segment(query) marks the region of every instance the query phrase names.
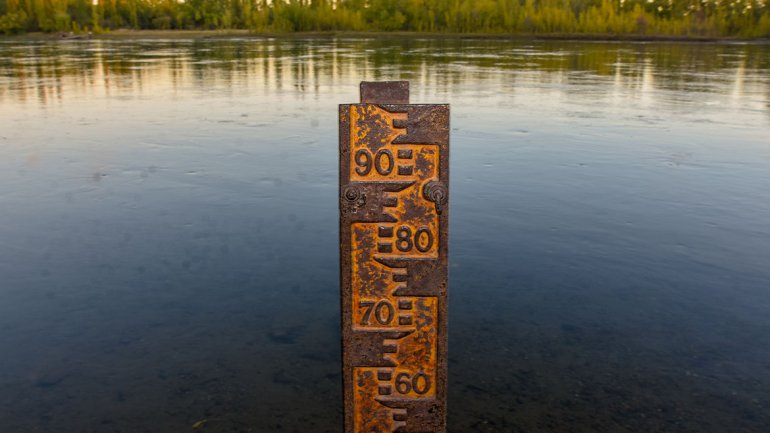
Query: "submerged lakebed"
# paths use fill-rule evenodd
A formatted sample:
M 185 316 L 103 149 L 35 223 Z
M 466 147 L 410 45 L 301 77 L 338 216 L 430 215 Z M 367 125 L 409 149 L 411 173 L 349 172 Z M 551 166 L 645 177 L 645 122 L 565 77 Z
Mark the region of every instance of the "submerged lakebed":
M 449 424 L 451 432 L 766 432 L 770 424 L 770 46 L 739 43 L 655 43 L 379 38 L 62 41 L 0 41 L 0 421 L 8 432 L 155 432 L 195 430 L 211 432 L 340 432 L 341 410 L 337 212 L 337 104 L 357 101 L 360 80 L 410 80 L 414 103 L 452 103 L 449 323 Z

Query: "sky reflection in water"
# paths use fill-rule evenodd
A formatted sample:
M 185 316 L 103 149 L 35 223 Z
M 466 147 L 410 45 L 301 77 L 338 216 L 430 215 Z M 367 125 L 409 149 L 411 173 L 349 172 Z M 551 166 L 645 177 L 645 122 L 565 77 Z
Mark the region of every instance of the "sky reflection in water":
M 337 104 L 356 101 L 359 80 L 410 79 L 413 101 L 452 103 L 452 200 L 450 262 L 450 424 L 454 432 L 764 432 L 770 428 L 770 48 L 765 45 L 526 42 L 521 41 L 368 39 L 0 43 L 0 406 L 4 431 L 180 432 L 205 418 L 207 431 L 340 431 L 340 403 L 337 252 Z

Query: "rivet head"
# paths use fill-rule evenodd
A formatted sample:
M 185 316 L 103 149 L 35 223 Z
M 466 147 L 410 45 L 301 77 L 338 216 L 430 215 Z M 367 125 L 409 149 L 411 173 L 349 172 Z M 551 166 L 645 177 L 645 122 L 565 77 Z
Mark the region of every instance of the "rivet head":
M 366 202 L 366 196 L 361 190 L 358 186 L 353 185 L 349 185 L 344 187 L 342 191 L 341 197 L 343 201 L 354 207 L 358 207 L 363 206 Z
M 441 214 L 443 205 L 447 203 L 448 199 L 448 189 L 443 183 L 435 181 L 430 181 L 425 184 L 423 188 L 423 194 L 424 198 L 434 203 L 438 214 Z

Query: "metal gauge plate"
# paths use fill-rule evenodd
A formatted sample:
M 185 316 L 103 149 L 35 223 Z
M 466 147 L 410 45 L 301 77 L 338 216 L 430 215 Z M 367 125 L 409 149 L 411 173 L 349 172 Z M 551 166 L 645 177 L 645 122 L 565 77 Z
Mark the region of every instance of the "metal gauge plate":
M 447 345 L 447 246 L 449 158 L 449 106 L 442 104 L 409 104 L 409 82 L 363 82 L 361 86 L 361 103 L 340 105 L 340 245 L 345 433 L 444 433 L 446 426 Z

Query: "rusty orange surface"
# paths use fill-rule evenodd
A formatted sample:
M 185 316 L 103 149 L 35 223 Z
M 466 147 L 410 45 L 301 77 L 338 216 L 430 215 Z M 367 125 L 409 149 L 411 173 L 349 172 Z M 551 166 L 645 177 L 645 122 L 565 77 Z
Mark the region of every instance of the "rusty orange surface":
M 398 192 L 386 193 L 395 205 L 382 208 L 396 222 L 360 222 L 351 224 L 351 246 L 352 327 L 357 330 L 381 330 L 402 331 L 408 334 L 402 338 L 384 341 L 385 346 L 390 345 L 396 348 L 383 356 L 393 364 L 387 367 L 357 367 L 353 368 L 354 429 L 355 433 L 392 432 L 399 430 L 408 415 L 406 410 L 387 406 L 389 400 L 430 399 L 436 396 L 437 337 L 438 309 L 436 297 L 396 296 L 397 289 L 406 286 L 401 277 L 407 270 L 385 265 L 377 259 L 419 258 L 437 258 L 440 244 L 439 220 L 436 207 L 424 198 L 421 189 L 425 182 L 438 179 L 439 147 L 431 144 L 393 144 L 394 139 L 406 132 L 393 123 L 407 118 L 405 113 L 391 113 L 375 105 L 350 105 L 350 180 L 354 182 L 414 182 L 411 186 Z

